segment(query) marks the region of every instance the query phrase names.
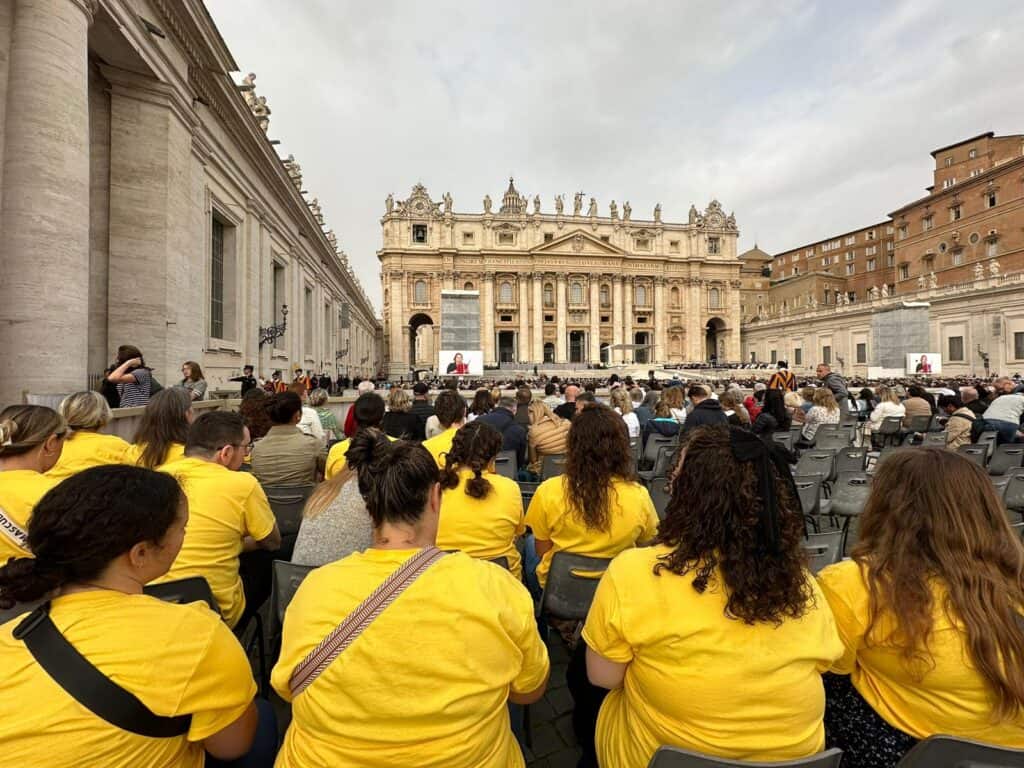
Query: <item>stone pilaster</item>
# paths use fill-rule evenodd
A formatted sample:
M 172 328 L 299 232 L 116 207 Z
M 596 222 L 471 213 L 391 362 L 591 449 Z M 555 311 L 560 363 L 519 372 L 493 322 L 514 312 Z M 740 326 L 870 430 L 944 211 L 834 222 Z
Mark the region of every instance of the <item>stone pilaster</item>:
M 566 363 L 568 359 L 567 352 L 567 286 L 565 274 L 558 274 L 556 292 L 557 300 L 555 355 L 555 363 Z
M 490 365 L 496 363 L 494 320 L 495 303 L 494 298 L 494 274 L 490 272 L 485 272 L 481 294 L 481 327 L 483 358 L 485 364 Z
M 651 362 L 658 363 L 664 363 L 667 358 L 666 331 L 668 320 L 665 310 L 665 280 L 661 277 L 656 277 L 654 287 L 654 311 L 653 318 L 654 326 L 653 341 L 654 347 Z
M 591 275 L 590 280 L 589 305 L 589 358 L 591 363 L 600 363 L 600 301 L 599 297 L 600 279 L 599 275 Z
M 623 287 L 623 343 L 627 345 L 634 345 L 633 326 L 633 310 L 634 294 L 635 288 L 631 278 L 624 278 Z M 632 363 L 634 359 L 635 350 L 630 349 L 624 351 L 623 362 Z
M 706 358 L 704 325 L 702 321 L 703 313 L 702 287 L 699 280 L 692 278 L 688 280 L 686 324 L 687 328 L 687 343 L 689 350 L 687 360 L 692 361 L 700 361 Z
M 539 364 L 543 362 L 543 274 L 534 272 L 532 276 L 533 290 L 533 300 L 532 311 L 533 317 L 532 340 L 532 361 Z
M 623 338 L 623 319 L 622 315 L 623 299 L 623 279 L 620 275 L 616 275 L 613 280 L 612 301 L 612 310 L 613 332 L 612 343 L 614 348 L 624 343 Z M 610 362 L 617 364 L 623 362 L 625 358 L 624 350 L 619 349 L 613 349 Z
M 525 361 L 529 359 L 529 314 L 528 310 L 529 290 L 528 282 L 530 278 L 526 273 L 522 273 L 517 276 L 519 290 L 518 297 L 518 309 L 519 327 L 516 344 L 516 361 Z
M 0 383 L 0 406 L 21 401 L 23 391 L 38 393 L 65 393 L 87 387 L 89 260 L 89 157 L 87 33 L 91 18 L 89 5 L 71 0 L 37 0 L 19 3 L 15 14 L 8 0 L 0 14 L 0 37 L 9 32 L 2 167 L 3 197 L 0 207 Z

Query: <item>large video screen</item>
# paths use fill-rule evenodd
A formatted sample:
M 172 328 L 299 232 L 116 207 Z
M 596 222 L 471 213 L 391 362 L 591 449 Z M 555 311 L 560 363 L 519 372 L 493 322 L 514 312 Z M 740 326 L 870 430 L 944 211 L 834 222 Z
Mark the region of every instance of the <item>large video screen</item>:
M 443 375 L 449 375 L 462 376 L 466 375 L 479 376 L 483 375 L 483 357 L 482 350 L 464 350 L 442 350 L 439 354 L 438 372 Z
M 940 374 L 942 365 L 941 354 L 937 353 L 909 353 L 907 356 L 906 373 L 910 375 L 925 375 Z

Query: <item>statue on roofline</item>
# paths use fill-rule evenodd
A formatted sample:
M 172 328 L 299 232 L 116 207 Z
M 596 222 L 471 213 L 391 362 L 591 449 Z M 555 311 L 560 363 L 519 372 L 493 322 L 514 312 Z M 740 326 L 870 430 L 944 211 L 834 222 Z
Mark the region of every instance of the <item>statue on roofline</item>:
M 556 214 L 561 215 L 564 211 L 564 202 L 563 195 L 555 195 L 555 204 Z

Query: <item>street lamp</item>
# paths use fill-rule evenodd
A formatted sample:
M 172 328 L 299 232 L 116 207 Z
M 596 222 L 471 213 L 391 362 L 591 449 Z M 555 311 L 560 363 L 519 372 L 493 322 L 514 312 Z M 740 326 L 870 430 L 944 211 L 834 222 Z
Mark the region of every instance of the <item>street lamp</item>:
M 260 348 L 267 344 L 272 344 L 279 338 L 283 337 L 287 329 L 286 320 L 288 313 L 288 308 L 286 304 L 282 304 L 281 310 L 282 320 L 281 324 L 276 324 L 266 327 L 259 327 L 259 333 L 260 339 L 259 344 Z

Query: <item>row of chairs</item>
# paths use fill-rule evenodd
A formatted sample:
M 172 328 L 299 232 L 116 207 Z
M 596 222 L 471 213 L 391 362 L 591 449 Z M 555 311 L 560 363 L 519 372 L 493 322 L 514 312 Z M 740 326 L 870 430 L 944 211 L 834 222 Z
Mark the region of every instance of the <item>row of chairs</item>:
M 922 740 L 904 755 L 896 768 L 1024 768 L 1024 750 L 998 747 L 945 735 L 938 735 Z M 713 757 L 674 747 L 665 747 L 658 749 L 647 768 L 840 768 L 842 751 L 838 749 L 830 749 L 814 756 L 781 762 L 759 762 L 739 761 Z

